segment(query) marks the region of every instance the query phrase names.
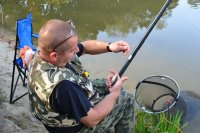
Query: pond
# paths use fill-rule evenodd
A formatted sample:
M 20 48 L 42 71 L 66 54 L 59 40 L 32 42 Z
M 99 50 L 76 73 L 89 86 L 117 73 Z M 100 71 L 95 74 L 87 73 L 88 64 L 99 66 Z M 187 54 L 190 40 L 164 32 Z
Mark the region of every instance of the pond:
M 33 32 L 38 33 L 39 29 L 47 20 L 52 19 L 72 20 L 74 23 L 79 36 L 80 41 L 87 39 L 96 39 L 104 41 L 109 41 L 126 40 L 131 46 L 132 51 L 135 48 L 150 24 L 154 19 L 166 0 L 61 0 L 63 1 L 55 0 L 20 0 L 16 1 L 10 0 L 0 0 L 0 32 L 6 35 L 5 31 L 10 31 L 14 36 L 15 32 L 15 24 L 16 20 L 25 17 L 28 12 L 32 12 L 33 26 Z M 200 94 L 200 84 L 199 79 L 200 73 L 199 69 L 200 63 L 200 44 L 200 0 L 172 0 L 172 2 L 153 30 L 150 34 L 132 62 L 124 74 L 130 78 L 126 83 L 125 86 L 129 91 L 133 91 L 138 82 L 151 75 L 167 75 L 177 81 L 180 87 L 181 91 L 185 91 L 199 100 Z M 127 57 L 124 57 L 120 54 L 109 53 L 98 56 L 85 56 L 80 59 L 85 63 L 83 64 L 90 72 L 91 78 L 105 77 L 111 67 L 112 68 L 119 71 L 127 60 Z M 191 122 L 193 126 L 185 131 L 198 131 L 199 118 Z

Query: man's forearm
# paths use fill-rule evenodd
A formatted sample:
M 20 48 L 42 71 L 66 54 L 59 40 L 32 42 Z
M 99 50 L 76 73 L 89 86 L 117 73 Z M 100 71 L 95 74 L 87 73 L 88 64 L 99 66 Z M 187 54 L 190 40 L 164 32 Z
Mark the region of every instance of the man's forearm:
M 89 41 L 80 42 L 83 44 L 84 48 L 84 53 L 87 54 L 92 54 L 92 55 L 104 53 L 109 52 L 107 50 L 108 42 L 105 42 L 93 40 L 87 40 Z
M 107 95 L 106 95 L 104 99 L 92 108 L 90 109 L 87 116 L 82 118 L 81 121 L 83 123 L 89 127 L 95 126 L 96 125 L 111 112 L 114 107 L 115 104 L 118 97 L 118 94 L 112 93 Z
M 110 93 L 112 94 L 107 95 L 102 101 L 97 104 L 94 108 L 98 113 L 99 115 L 99 119 L 102 119 L 109 114 L 112 110 L 115 104 L 118 97 L 118 95 L 117 97 L 114 93 Z

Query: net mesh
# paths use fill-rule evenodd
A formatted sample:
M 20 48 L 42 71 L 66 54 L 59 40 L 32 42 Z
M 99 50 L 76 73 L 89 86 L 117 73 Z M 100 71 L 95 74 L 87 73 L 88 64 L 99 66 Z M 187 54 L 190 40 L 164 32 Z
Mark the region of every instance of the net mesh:
M 135 96 L 136 102 L 139 106 L 141 108 L 145 111 L 148 112 L 162 112 L 167 110 L 172 107 L 175 103 L 178 97 L 179 92 L 179 88 L 176 82 L 170 78 L 166 76 L 151 76 L 138 83 L 137 87 L 136 85 L 136 89 Z

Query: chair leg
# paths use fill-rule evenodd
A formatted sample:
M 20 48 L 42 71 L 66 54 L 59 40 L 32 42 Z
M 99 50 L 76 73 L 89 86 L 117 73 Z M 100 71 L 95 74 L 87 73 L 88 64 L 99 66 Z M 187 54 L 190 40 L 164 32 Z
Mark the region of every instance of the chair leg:
M 27 78 L 26 73 L 26 68 L 24 74 L 25 72 L 23 80 L 23 86 L 27 86 L 26 79 Z
M 27 79 L 26 72 L 26 68 L 24 71 L 19 68 L 19 66 L 17 66 L 18 71 L 22 81 L 24 87 L 25 86 L 27 85 L 26 80 Z M 22 75 L 23 73 L 23 77 Z
M 13 99 L 13 89 L 14 89 L 13 86 L 14 85 L 14 76 L 15 76 L 15 64 L 13 63 L 13 73 L 12 73 L 11 92 L 10 92 L 10 104 L 12 104 L 12 99 Z M 14 62 L 14 61 L 13 61 Z
M 13 100 L 11 104 L 13 104 L 18 100 L 28 94 L 28 92 L 25 93 L 19 97 L 14 100 Z
M 16 90 L 19 79 L 19 77 L 20 77 L 23 83 L 23 86 L 26 86 L 26 83 L 25 83 L 27 76 L 25 75 L 26 73 L 22 71 L 19 67 L 20 66 L 18 66 L 15 64 L 13 64 L 13 71 L 12 78 L 11 87 L 10 98 L 10 102 L 8 103 L 13 104 L 18 100 L 27 94 L 29 93 L 27 92 L 25 93 L 19 97 L 15 99 L 13 99 L 15 91 Z M 19 73 L 16 80 L 15 84 L 14 85 L 15 77 L 15 65 L 17 68 Z M 22 76 L 23 73 L 24 76 Z
M 13 101 L 14 94 L 17 86 L 17 84 L 19 80 L 19 76 L 21 75 L 18 75 L 18 76 L 13 89 L 12 92 L 12 103 Z

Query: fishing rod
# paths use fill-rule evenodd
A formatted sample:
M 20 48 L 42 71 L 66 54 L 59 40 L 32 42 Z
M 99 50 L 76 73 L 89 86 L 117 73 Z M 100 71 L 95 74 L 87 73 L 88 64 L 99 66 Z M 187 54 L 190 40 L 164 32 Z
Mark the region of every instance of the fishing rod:
M 121 69 L 118 74 L 120 78 L 123 75 L 126 70 L 133 59 L 143 44 L 148 36 L 149 36 L 150 33 L 157 23 L 158 21 L 161 17 L 165 11 L 166 9 L 169 5 L 172 0 L 167 0 L 159 12 L 154 20 L 151 24 L 147 31 L 146 32 L 143 36 L 142 38 L 136 47 L 128 58 L 128 59 L 124 65 Z M 115 75 L 112 80 L 112 85 L 114 85 L 117 80 L 117 75 Z

